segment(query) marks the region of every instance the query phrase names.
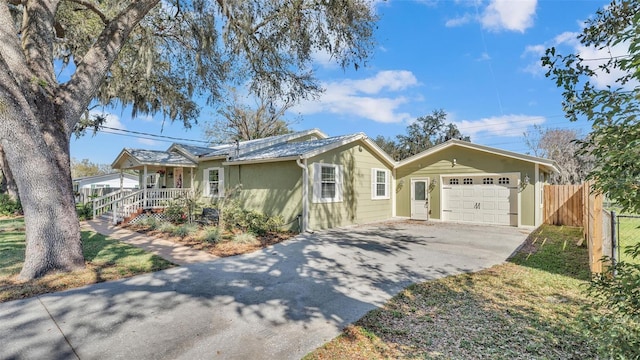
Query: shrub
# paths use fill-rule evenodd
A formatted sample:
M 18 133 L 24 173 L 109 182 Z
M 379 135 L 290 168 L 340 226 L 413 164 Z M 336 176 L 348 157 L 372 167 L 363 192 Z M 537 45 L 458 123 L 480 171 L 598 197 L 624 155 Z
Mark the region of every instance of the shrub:
M 180 224 L 187 222 L 192 223 L 196 215 L 197 214 L 202 211 L 202 204 L 196 196 L 194 194 L 188 195 L 180 196 L 169 202 L 164 211 L 169 217 L 172 222 Z
M 249 232 L 245 232 L 238 234 L 234 235 L 233 240 L 233 242 L 240 244 L 254 245 L 259 243 L 255 235 Z
M 245 232 L 250 232 L 259 235 L 263 235 L 268 232 L 272 231 L 276 231 L 285 223 L 281 216 L 270 217 L 262 213 L 256 211 L 243 209 L 236 200 L 227 204 L 224 210 L 223 216 L 226 227 L 230 231 L 237 228 Z
M 211 243 L 215 243 L 219 242 L 222 238 L 222 232 L 220 228 L 218 227 L 208 227 L 207 229 L 206 227 L 203 235 L 202 238 L 203 241 Z
M 17 201 L 12 200 L 8 194 L 0 194 L 0 215 L 14 215 L 18 214 L 22 212 L 22 208 L 19 200 Z
M 167 233 L 173 233 L 176 229 L 177 227 L 170 222 L 166 221 L 162 221 L 164 222 L 159 222 L 156 228 L 159 231 Z
M 146 216 L 144 219 L 139 222 L 139 224 L 145 227 L 146 227 L 150 230 L 155 230 L 159 227 L 160 223 L 155 217 L 151 216 Z
M 592 308 L 597 309 L 596 314 L 585 319 L 598 340 L 598 347 L 601 357 L 609 359 L 640 359 L 640 264 L 636 262 L 619 262 L 602 273 L 594 276 L 586 291 L 593 301 Z M 626 248 L 625 253 L 630 256 L 633 261 L 640 259 L 640 243 Z M 605 258 L 604 261 L 610 260 Z
M 178 226 L 172 231 L 172 235 L 183 237 L 185 237 L 191 234 L 196 232 L 198 230 L 198 226 L 195 224 L 183 224 L 179 226 Z
M 80 221 L 87 220 L 91 220 L 93 217 L 93 202 L 89 202 L 85 204 L 79 204 L 76 206 L 76 210 L 78 217 Z

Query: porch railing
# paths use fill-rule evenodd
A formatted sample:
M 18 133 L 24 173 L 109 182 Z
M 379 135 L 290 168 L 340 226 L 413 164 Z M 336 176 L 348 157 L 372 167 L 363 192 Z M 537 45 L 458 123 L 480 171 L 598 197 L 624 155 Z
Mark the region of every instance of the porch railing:
M 133 190 L 129 189 L 122 189 L 124 190 L 119 190 L 94 199 L 92 200 L 93 210 L 93 219 L 97 216 L 101 215 L 106 212 L 113 210 L 113 204 L 120 200 L 124 197 L 133 192 Z
M 191 195 L 191 189 L 173 188 L 165 188 L 161 189 L 145 189 L 127 193 L 123 191 L 105 196 L 94 200 L 94 218 L 109 211 L 112 211 L 113 221 L 115 223 L 128 217 L 142 209 L 154 209 L 167 207 L 170 201 L 182 197 Z

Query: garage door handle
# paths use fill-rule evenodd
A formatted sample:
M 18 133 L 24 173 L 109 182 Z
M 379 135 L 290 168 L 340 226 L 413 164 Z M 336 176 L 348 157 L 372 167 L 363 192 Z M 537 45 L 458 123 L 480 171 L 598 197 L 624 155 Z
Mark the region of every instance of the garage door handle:
M 475 203 L 474 208 L 475 209 L 480 209 L 480 203 Z

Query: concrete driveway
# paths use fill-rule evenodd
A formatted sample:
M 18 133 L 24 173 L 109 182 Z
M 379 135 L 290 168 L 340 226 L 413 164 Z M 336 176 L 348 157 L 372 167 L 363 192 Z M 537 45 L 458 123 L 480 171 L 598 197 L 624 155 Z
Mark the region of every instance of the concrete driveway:
M 504 261 L 526 238 L 529 231 L 515 228 L 436 223 L 389 222 L 303 235 L 256 253 L 197 264 L 28 299 L 0 304 L 0 358 L 5 359 L 250 359 L 298 359 L 337 335 L 347 325 L 383 303 L 411 283 L 484 268 Z

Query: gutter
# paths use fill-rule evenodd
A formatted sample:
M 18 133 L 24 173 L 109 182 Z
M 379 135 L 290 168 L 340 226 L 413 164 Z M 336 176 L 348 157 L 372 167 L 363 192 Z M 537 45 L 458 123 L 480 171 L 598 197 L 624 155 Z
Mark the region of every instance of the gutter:
M 302 180 L 303 184 L 302 189 L 302 221 L 301 232 L 307 232 L 311 233 L 314 231 L 309 228 L 308 224 L 309 220 L 309 209 L 308 190 L 309 186 L 308 181 L 309 177 L 307 163 L 307 159 L 300 156 L 296 160 L 297 165 L 302 169 Z

